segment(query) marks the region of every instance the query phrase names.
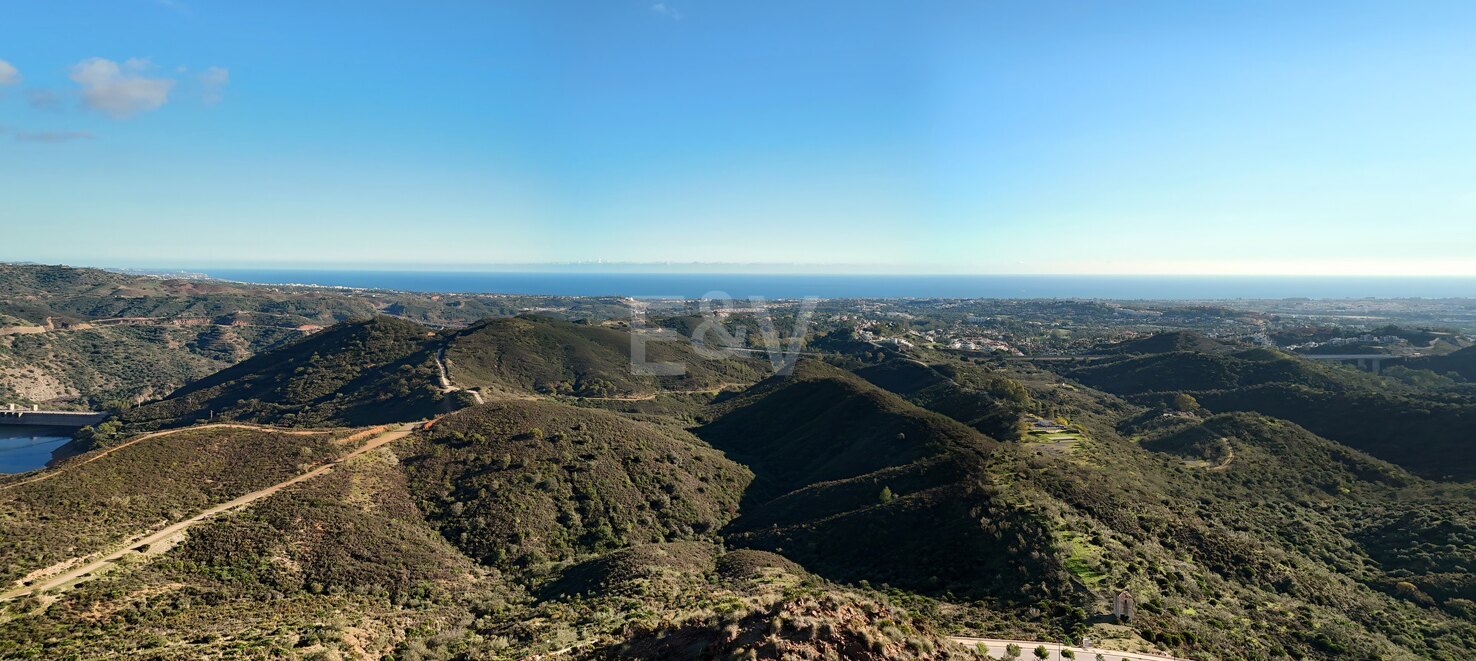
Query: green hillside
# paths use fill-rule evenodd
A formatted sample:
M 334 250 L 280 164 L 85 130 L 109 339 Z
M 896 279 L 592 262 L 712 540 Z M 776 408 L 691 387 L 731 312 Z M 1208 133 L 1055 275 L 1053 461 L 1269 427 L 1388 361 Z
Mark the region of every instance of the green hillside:
M 903 358 L 890 358 L 878 364 L 854 370 L 857 375 L 882 388 L 897 394 L 917 405 L 957 420 L 990 437 L 1003 440 L 1014 440 L 1019 436 L 1021 415 L 1031 403 L 1030 395 L 1020 385 L 1000 376 L 986 376 L 970 374 L 977 383 L 970 383 L 957 366 L 950 364 L 928 364 Z
M 165 399 L 128 410 L 118 418 L 131 427 L 176 426 L 206 420 L 235 420 L 290 426 L 363 425 L 427 418 L 446 407 L 436 383 L 434 356 L 440 342 L 435 333 L 420 325 L 387 316 L 343 323 L 276 350 L 261 354 L 182 388 Z
M 294 434 L 231 428 L 186 429 L 133 444 L 91 461 L 92 456 L 83 456 L 41 475 L 45 479 L 8 486 L 0 485 L 0 585 L 5 585 L 28 572 L 117 543 L 141 531 L 182 519 L 195 512 L 293 476 L 305 466 L 323 463 L 345 450 L 332 442 L 330 433 Z
M 465 409 L 442 420 L 407 446 L 403 463 L 423 510 L 444 535 L 467 554 L 490 565 L 505 568 L 568 559 L 634 544 L 711 536 L 735 515 L 741 494 L 751 478 L 750 472 L 680 429 L 640 422 L 613 413 L 542 401 L 506 401 Z
M 649 360 L 692 360 L 683 377 L 631 375 L 626 328 L 531 317 L 490 320 L 460 331 L 434 331 L 399 319 L 380 317 L 342 323 L 231 367 L 122 414 L 126 429 L 181 425 L 211 417 L 308 427 L 433 418 L 411 435 L 190 529 L 180 544 L 129 555 L 76 585 L 0 603 L 0 657 L 61 658 L 870 658 L 981 658 L 947 635 L 1064 640 L 1088 636 L 1103 649 L 1155 651 L 1197 660 L 1465 659 L 1476 646 L 1476 491 L 1466 482 L 1470 402 L 1460 394 L 1185 333 L 1153 335 L 1075 362 L 967 357 L 933 348 L 851 353 L 842 345 L 777 377 L 756 360 L 702 361 L 685 342 L 653 346 Z M 0 555 L 11 583 L 37 569 L 110 546 L 341 456 L 348 431 L 187 428 L 121 446 L 115 424 L 91 432 L 116 450 L 74 458 L 57 468 L 0 480 Z M 489 403 L 455 410 L 437 386 L 436 356 L 443 350 L 456 386 L 480 386 Z M 1137 598 L 1137 614 L 1124 622 L 1111 617 L 1110 598 L 1122 589 Z
M 436 534 L 416 511 L 392 452 L 382 449 L 341 464 L 334 472 L 283 491 L 237 512 L 195 527 L 183 544 L 149 562 L 133 561 L 57 596 L 6 603 L 0 621 L 0 655 L 7 658 L 164 659 L 235 658 L 432 658 L 427 641 L 439 632 L 454 632 L 473 617 L 472 603 L 490 604 L 516 597 L 516 592 L 491 579 Z
M 1428 478 L 1465 480 L 1476 476 L 1476 445 L 1467 430 L 1476 428 L 1476 400 L 1456 395 L 1423 392 L 1411 386 L 1346 367 L 1311 361 L 1266 348 L 1227 353 L 1173 352 L 1112 359 L 1066 370 L 1065 374 L 1076 381 L 1146 403 L 1158 402 L 1175 393 L 1187 393 L 1212 411 L 1252 411 L 1292 421 L 1317 434 L 1398 464 Z
M 459 327 L 488 317 L 513 315 L 531 307 L 571 318 L 629 317 L 621 300 L 368 291 L 321 287 L 256 285 L 190 278 L 166 278 L 62 266 L 0 263 L 0 403 L 63 408 L 116 409 L 155 399 L 261 352 L 290 343 L 309 331 L 350 320 L 385 315 L 441 327 Z
M 826 576 L 848 581 L 866 580 L 926 591 L 947 591 L 1005 599 L 1043 597 L 1072 590 L 1052 555 L 1031 554 L 1032 542 L 1045 534 L 1034 514 L 1001 498 L 991 479 L 996 442 L 955 421 L 917 407 L 847 372 L 813 361 L 802 361 L 791 376 L 772 378 L 715 408 L 715 420 L 699 429 L 698 434 L 755 472 L 754 485 L 744 497 L 742 515 L 731 526 L 730 543 L 777 551 Z M 1037 584 L 1049 584 L 1046 594 L 1032 594 Z
M 713 391 L 749 384 L 764 376 L 769 364 L 750 359 L 710 360 L 699 356 L 686 341 L 651 341 L 646 344 L 646 363 L 677 363 L 684 366 L 684 373 L 678 376 L 656 376 L 632 373 L 632 337 L 629 330 L 530 316 L 486 320 L 454 335 L 446 348 L 446 359 L 453 381 L 464 387 L 486 387 L 516 393 L 537 393 L 595 397 L 647 397 L 661 391 Z
M 1038 454 L 1027 458 L 1027 476 L 1054 499 L 1055 536 L 1073 574 L 1090 585 L 1126 587 L 1139 601 L 1138 617 L 1131 622 L 1135 635 L 1191 658 L 1340 658 L 1356 649 L 1370 658 L 1458 658 L 1462 649 L 1476 641 L 1476 623 L 1463 620 L 1460 600 L 1440 602 L 1395 587 L 1408 570 L 1382 565 L 1368 536 L 1383 534 L 1408 511 L 1427 512 L 1433 486 L 1399 468 L 1280 420 L 1247 413 L 1212 416 L 1165 411 L 1128 421 L 1121 432 L 1089 423 L 1090 445 L 1069 455 Z M 1408 533 L 1415 538 L 1447 539 L 1437 526 Z
M 1426 370 L 1442 375 L 1454 375 L 1463 380 L 1476 382 L 1476 347 L 1468 347 L 1448 354 L 1433 356 L 1428 356 L 1405 360 L 1401 364 L 1411 369 Z
M 1156 354 L 1185 351 L 1200 353 L 1220 353 L 1234 350 L 1236 345 L 1189 331 L 1166 331 L 1152 334 L 1148 336 L 1119 343 L 1106 348 L 1102 353 L 1129 355 Z
M 1140 355 L 1097 362 L 1071 370 L 1068 375 L 1075 380 L 1118 394 L 1137 394 L 1149 392 L 1205 391 L 1248 387 L 1273 383 L 1280 383 L 1335 390 L 1360 389 L 1375 389 L 1387 386 L 1372 375 L 1333 365 L 1311 361 L 1271 349 L 1253 349 L 1244 351 L 1210 353 L 1187 351 Z
M 1255 411 L 1295 422 L 1318 434 L 1400 465 L 1420 475 L 1434 479 L 1469 480 L 1476 477 L 1476 438 L 1470 430 L 1476 429 L 1476 403 L 1458 400 L 1442 401 L 1419 397 L 1360 392 L 1347 393 L 1276 384 L 1248 388 L 1195 394 L 1199 401 L 1211 409 L 1227 411 Z

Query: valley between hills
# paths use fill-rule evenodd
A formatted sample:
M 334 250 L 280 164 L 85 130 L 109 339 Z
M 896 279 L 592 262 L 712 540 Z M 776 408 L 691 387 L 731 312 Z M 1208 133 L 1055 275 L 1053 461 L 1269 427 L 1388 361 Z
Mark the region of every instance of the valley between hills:
M 1257 309 L 1164 304 L 1148 316 L 1099 302 L 825 301 L 815 313 L 798 363 L 780 375 L 762 353 L 765 323 L 788 329 L 801 314 L 792 301 L 726 315 L 724 327 L 750 329 L 744 351 L 714 358 L 685 341 L 649 341 L 644 361 L 686 365 L 679 376 L 632 371 L 632 346 L 643 339 L 624 300 L 446 295 L 171 280 L 67 267 L 0 265 L 0 327 L 33 329 L 0 334 L 0 403 L 107 412 L 108 420 L 82 430 L 49 467 L 0 479 L 0 658 L 135 658 L 481 659 L 486 658 L 976 659 L 1060 655 L 1059 643 L 1076 646 L 1075 658 L 1284 659 L 1470 659 L 1476 638 L 1476 394 L 1468 329 L 1418 310 L 1375 329 L 1291 318 Z M 1309 355 L 1306 344 L 1338 347 L 1357 342 L 1397 347 L 1379 374 Z M 704 327 L 696 309 L 680 310 L 646 323 L 689 337 Z

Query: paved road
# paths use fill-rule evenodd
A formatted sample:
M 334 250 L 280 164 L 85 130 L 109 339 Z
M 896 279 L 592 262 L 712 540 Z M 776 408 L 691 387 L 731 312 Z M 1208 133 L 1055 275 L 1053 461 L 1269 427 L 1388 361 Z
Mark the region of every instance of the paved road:
M 171 547 L 180 540 L 188 529 L 222 513 L 239 508 L 276 493 L 289 486 L 330 472 L 338 464 L 409 435 L 416 428 L 416 423 L 409 423 L 370 439 L 363 445 L 339 458 L 298 476 L 207 509 L 191 517 L 144 536 L 129 540 L 120 547 L 103 555 L 72 559 L 53 566 L 44 577 L 29 585 L 22 585 L 0 593 L 0 601 L 10 600 L 60 587 L 68 587 L 92 578 L 120 559 L 131 554 L 156 554 Z M 142 437 L 132 442 L 141 441 L 148 437 Z
M 1109 661 L 1186 661 L 1173 657 L 1142 653 L 1121 652 L 1101 649 L 1088 649 L 1079 647 L 1063 646 L 1058 643 L 1044 643 L 1037 641 L 1018 641 L 969 637 L 951 637 L 953 641 L 972 647 L 982 643 L 988 648 L 988 653 L 992 656 L 1001 658 L 1005 655 L 1007 645 L 1014 643 L 1021 648 L 1020 661 L 1032 661 L 1036 659 L 1032 651 L 1038 646 L 1044 644 L 1050 653 L 1046 661 L 1058 661 L 1065 658 L 1059 653 L 1063 649 L 1074 651 L 1076 661 L 1093 661 L 1099 653 Z

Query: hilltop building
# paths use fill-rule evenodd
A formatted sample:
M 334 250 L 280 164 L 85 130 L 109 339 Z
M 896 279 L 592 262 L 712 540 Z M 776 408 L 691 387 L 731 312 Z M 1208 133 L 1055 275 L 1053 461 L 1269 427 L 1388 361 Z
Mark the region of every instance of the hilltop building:
M 1135 614 L 1136 603 L 1134 597 L 1126 591 L 1121 591 L 1113 598 L 1113 617 L 1119 620 L 1131 620 Z

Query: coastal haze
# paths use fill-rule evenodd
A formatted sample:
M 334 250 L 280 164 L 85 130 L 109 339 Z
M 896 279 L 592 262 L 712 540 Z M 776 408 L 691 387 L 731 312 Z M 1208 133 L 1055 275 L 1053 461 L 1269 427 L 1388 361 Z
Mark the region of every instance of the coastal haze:
M 276 284 L 305 284 L 427 292 L 531 294 L 571 296 L 701 297 L 716 291 L 738 296 L 762 296 L 770 298 L 1041 298 L 1198 300 L 1304 298 L 1333 299 L 1372 298 L 1468 298 L 1476 295 L 1476 277 L 1200 276 L 873 275 L 701 273 L 615 273 L 398 271 L 344 270 L 206 269 L 207 276 L 242 282 Z
M 14 0 L 0 27 L 0 659 L 611 660 L 1470 661 L 1476 654 L 1476 126 L 1476 6 L 1459 2 L 813 2 L 681 0 L 218 3 L 200 0 Z

